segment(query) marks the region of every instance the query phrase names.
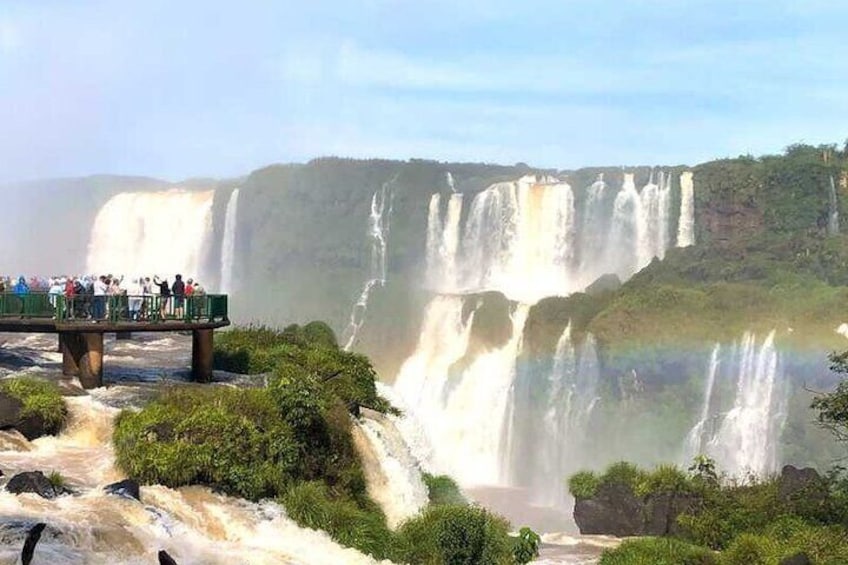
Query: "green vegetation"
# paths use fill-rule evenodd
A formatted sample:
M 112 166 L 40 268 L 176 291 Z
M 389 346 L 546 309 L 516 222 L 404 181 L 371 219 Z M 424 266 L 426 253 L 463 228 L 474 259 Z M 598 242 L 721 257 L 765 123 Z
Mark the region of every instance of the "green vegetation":
M 398 532 L 399 562 L 437 564 L 475 564 L 479 563 L 500 564 L 512 563 L 515 559 L 513 544 L 508 535 L 508 523 L 503 519 L 481 508 L 474 506 L 431 506 L 421 516 L 402 525 Z
M 60 472 L 54 470 L 50 472 L 47 476 L 48 481 L 56 492 L 61 492 L 65 490 L 67 486 L 67 481 Z
M 626 540 L 618 547 L 604 552 L 599 563 L 603 565 L 718 565 L 718 561 L 714 553 L 706 549 L 672 538 L 643 538 L 645 539 Z
M 626 541 L 618 548 L 604 552 L 601 565 L 637 565 L 652 563 L 681 563 L 727 565 L 774 564 L 787 557 L 803 552 L 816 563 L 848 563 L 848 478 L 838 471 L 793 490 L 785 490 L 777 477 L 758 479 L 751 477 L 741 482 L 717 475 L 713 461 L 700 455 L 687 472 L 666 464 L 648 472 L 626 462 L 614 463 L 602 476 L 583 471 L 569 478 L 569 488 L 576 498 L 591 498 L 603 484 L 627 485 L 636 496 L 645 497 L 660 493 L 680 493 L 697 501 L 689 510 L 678 516 L 676 533 L 672 537 L 643 539 Z
M 57 434 L 66 421 L 68 414 L 66 405 L 59 388 L 55 383 L 32 377 L 17 377 L 0 380 L 0 391 L 5 393 L 23 402 L 21 417 L 37 417 L 44 421 L 45 429 L 52 434 Z
M 422 477 L 428 490 L 429 503 L 434 506 L 441 505 L 458 505 L 467 504 L 467 501 L 461 492 L 454 480 L 447 476 L 443 475 L 436 476 L 423 472 Z
M 601 486 L 614 484 L 625 485 L 637 496 L 643 497 L 653 494 L 694 492 L 698 489 L 695 480 L 677 467 L 672 465 L 660 465 L 650 471 L 646 471 L 631 463 L 624 461 L 611 464 L 603 474 L 598 475 L 590 471 L 581 471 L 568 478 L 568 487 L 570 492 L 575 498 L 582 499 L 592 498 Z
M 352 418 L 362 405 L 385 413 L 393 408 L 375 392 L 375 374 L 367 358 L 340 350 L 333 334 L 325 324 L 312 323 L 302 327 L 293 324 L 280 332 L 262 327 L 237 328 L 222 335 L 216 347 L 216 366 L 235 370 L 268 373 L 267 385 L 259 388 L 179 387 L 167 390 L 140 411 L 126 410 L 119 415 L 113 437 L 118 464 L 129 476 L 144 483 L 158 483 L 173 487 L 199 483 L 223 492 L 252 500 L 275 498 L 284 505 L 289 516 L 302 526 L 325 530 L 337 542 L 381 559 L 412 563 L 444 564 L 463 563 L 525 563 L 538 553 L 538 538 L 530 529 L 515 538 L 508 536 L 508 525 L 502 518 L 466 503 L 454 482 L 446 476 L 425 476 L 432 504 L 419 516 L 404 523 L 396 533 L 389 529 L 382 510 L 367 496 L 364 472 L 351 435 Z

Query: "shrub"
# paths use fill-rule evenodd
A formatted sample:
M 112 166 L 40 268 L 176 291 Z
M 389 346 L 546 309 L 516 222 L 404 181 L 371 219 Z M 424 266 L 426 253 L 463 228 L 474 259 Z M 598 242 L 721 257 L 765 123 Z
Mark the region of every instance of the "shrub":
M 54 470 L 47 477 L 48 482 L 49 482 L 55 491 L 59 492 L 64 490 L 67 486 L 67 482 L 65 478 L 59 472 Z
M 540 536 L 528 527 L 522 527 L 519 531 L 519 535 L 514 539 L 513 556 L 516 563 L 522 565 L 531 561 L 539 556 L 539 546 L 541 542 Z
M 17 377 L 0 381 L 0 390 L 22 402 L 23 406 L 21 413 L 21 417 L 37 417 L 42 419 L 45 424 L 46 431 L 53 434 L 57 433 L 66 422 L 68 413 L 66 405 L 59 388 L 55 383 L 41 379 L 30 377 Z
M 646 480 L 647 473 L 637 466 L 631 463 L 624 461 L 611 464 L 600 479 L 603 484 L 620 484 L 629 486 L 635 493 L 641 489 L 641 483 Z
M 423 473 L 422 478 L 428 490 L 429 503 L 434 506 L 451 504 L 456 505 L 468 504 L 455 481 L 449 477 L 444 475 L 439 475 L 435 476 L 427 473 Z
M 510 564 L 513 560 L 513 546 L 508 535 L 508 524 L 504 519 L 476 506 L 443 505 L 428 508 L 422 515 L 403 524 L 398 532 L 398 561 L 410 563 L 446 564 Z
M 694 486 L 687 474 L 674 465 L 659 465 L 652 471 L 646 474 L 636 489 L 636 493 L 641 496 L 658 493 L 676 493 L 691 492 L 694 490 Z
M 692 545 L 682 541 L 671 538 L 645 538 L 624 541 L 621 545 L 614 549 L 604 550 L 598 565 L 717 565 L 719 561 L 714 553 L 705 548 Z
M 594 473 L 590 471 L 581 471 L 571 476 L 568 480 L 568 488 L 573 497 L 579 499 L 584 499 L 591 498 L 596 494 L 597 490 L 601 483 L 601 479 Z
M 281 418 L 270 396 L 262 389 L 198 388 L 187 390 L 170 390 L 139 412 L 123 411 L 117 419 L 113 439 L 115 445 L 117 463 L 128 475 L 144 483 L 158 483 L 173 487 L 194 484 L 204 484 L 231 494 L 254 500 L 281 492 L 289 481 L 298 475 L 300 450 L 291 427 Z

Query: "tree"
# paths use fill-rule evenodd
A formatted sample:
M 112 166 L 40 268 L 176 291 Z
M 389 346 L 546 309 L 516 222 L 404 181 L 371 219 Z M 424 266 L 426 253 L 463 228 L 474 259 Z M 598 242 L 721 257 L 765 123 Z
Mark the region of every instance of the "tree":
M 811 407 L 819 412 L 818 417 L 818 424 L 832 432 L 839 441 L 848 441 L 848 379 L 843 379 L 833 392 L 820 394 L 813 400 Z M 832 370 L 843 375 L 848 374 L 848 350 L 838 354 L 834 353 L 829 356 Z

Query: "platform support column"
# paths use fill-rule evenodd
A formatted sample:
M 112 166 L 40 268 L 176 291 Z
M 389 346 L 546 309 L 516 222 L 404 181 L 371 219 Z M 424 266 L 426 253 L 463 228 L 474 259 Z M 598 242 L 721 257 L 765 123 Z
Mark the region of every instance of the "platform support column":
M 192 378 L 197 382 L 207 383 L 212 381 L 213 349 L 213 329 L 197 329 L 192 331 Z
M 103 352 L 103 334 L 91 332 L 61 332 L 60 339 L 63 356 L 63 374 L 70 376 L 78 376 L 84 389 L 89 389 L 102 386 Z

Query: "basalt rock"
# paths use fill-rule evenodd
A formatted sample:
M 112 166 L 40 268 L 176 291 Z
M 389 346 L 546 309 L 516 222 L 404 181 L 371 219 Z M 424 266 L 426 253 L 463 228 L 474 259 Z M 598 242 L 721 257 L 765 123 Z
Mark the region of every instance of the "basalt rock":
M 25 540 L 21 555 L 21 559 L 22 565 L 30 565 L 36 545 L 40 539 L 43 531 L 46 527 L 46 523 L 36 523 L 29 531 Z
M 780 561 L 780 565 L 812 565 L 813 561 L 810 559 L 806 553 L 801 552 L 791 556 L 787 557 Z
M 159 565 L 177 565 L 177 562 L 164 550 L 159 550 L 158 554 Z
M 778 497 L 794 512 L 800 515 L 816 518 L 825 518 L 829 511 L 830 501 L 829 490 L 827 482 L 815 469 L 809 468 L 799 469 L 791 465 L 787 465 L 782 468 L 778 481 Z
M 697 496 L 684 493 L 653 493 L 643 497 L 636 496 L 628 485 L 613 483 L 601 485 L 594 497 L 575 500 L 574 517 L 581 534 L 608 535 L 622 537 L 648 535 L 659 536 L 679 533 L 677 517 L 699 503 Z
M 42 436 L 56 434 L 59 430 L 57 425 L 49 424 L 40 416 L 36 414 L 31 414 L 23 415 L 23 405 L 22 401 L 4 392 L 0 391 L 0 429 L 14 429 L 18 431 L 30 441 Z
M 38 495 L 46 499 L 52 499 L 58 496 L 66 494 L 72 494 L 72 491 L 63 486 L 54 486 L 46 476 L 40 471 L 32 471 L 17 474 L 10 479 L 6 485 L 6 490 L 14 494 L 33 493 Z
M 140 491 L 139 484 L 135 481 L 131 479 L 127 479 L 107 485 L 103 488 L 107 493 L 134 499 L 140 501 Z

